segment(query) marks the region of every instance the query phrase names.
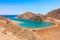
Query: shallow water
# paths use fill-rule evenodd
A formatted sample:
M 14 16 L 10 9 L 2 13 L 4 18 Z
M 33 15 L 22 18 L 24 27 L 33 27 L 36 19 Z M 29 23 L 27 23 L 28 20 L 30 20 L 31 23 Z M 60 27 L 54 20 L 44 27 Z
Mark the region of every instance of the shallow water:
M 13 17 L 9 17 L 9 19 L 21 22 L 21 23 L 17 25 L 27 28 L 40 28 L 49 27 L 53 25 L 52 23 L 46 22 L 42 22 L 30 20 L 23 19 L 19 18 L 21 19 Z

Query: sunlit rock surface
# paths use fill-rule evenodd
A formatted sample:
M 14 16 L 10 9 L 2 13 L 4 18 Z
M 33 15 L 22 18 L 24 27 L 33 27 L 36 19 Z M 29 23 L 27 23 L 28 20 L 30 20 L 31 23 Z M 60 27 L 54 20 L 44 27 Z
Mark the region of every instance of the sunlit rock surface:
M 42 40 L 60 40 L 60 26 L 55 26 L 57 27 L 54 27 L 43 29 L 36 30 L 36 33 L 44 39 Z
M 33 20 L 42 21 L 46 18 L 41 14 L 35 14 L 31 12 L 25 12 L 25 13 L 18 16 L 16 17 L 20 18 L 27 19 Z
M 56 9 L 51 11 L 47 13 L 46 17 L 51 17 L 57 19 L 59 19 L 60 21 L 60 8 L 58 9 Z

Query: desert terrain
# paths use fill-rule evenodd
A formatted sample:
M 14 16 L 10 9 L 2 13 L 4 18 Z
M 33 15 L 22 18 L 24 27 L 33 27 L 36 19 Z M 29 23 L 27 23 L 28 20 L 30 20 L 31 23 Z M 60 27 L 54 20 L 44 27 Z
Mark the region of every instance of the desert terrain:
M 59 15 L 60 15 L 60 9 L 53 10 L 52 12 L 49 12 L 46 16 L 44 16 L 40 14 L 38 15 L 31 14 L 28 12 L 28 15 L 32 15 L 28 17 L 28 16 L 26 16 L 27 14 L 25 13 L 25 15 L 22 15 L 22 16 L 19 15 L 19 16 L 17 16 L 18 18 L 28 18 L 28 19 L 38 20 L 38 21 L 45 21 L 45 22 L 50 22 L 54 24 L 53 26 L 47 28 L 40 28 L 40 29 L 29 29 L 29 28 L 23 28 L 24 27 L 18 26 L 18 22 L 15 21 L 11 21 L 10 19 L 0 16 L 0 40 L 60 40 L 60 18 Z M 58 16 L 56 15 L 57 12 Z M 52 16 L 54 14 L 55 16 Z M 38 17 L 40 17 L 38 18 Z M 45 18 L 45 17 L 47 17 Z M 52 14 L 51 13 L 52 13 Z M 51 14 L 51 15 L 50 14 Z M 50 16 L 51 16 L 51 17 Z

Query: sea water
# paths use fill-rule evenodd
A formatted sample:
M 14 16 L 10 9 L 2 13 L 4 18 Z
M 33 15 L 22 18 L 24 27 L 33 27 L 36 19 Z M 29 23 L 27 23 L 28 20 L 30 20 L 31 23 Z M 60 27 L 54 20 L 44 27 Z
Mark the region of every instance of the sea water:
M 49 22 L 44 22 L 31 20 L 24 19 L 18 18 L 16 18 L 16 14 L 15 16 L 11 16 L 7 17 L 9 16 L 5 16 L 11 20 L 19 21 L 21 23 L 17 25 L 19 25 L 19 26 L 27 28 L 43 28 L 52 26 L 53 24 Z

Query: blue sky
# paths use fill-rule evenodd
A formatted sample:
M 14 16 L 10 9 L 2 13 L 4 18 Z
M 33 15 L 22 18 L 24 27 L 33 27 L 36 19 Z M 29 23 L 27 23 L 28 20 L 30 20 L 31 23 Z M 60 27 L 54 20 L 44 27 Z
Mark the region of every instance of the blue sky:
M 56 9 L 60 8 L 60 0 L 0 0 L 0 15 L 18 15 L 28 11 L 30 12 L 37 13 L 45 14 L 50 11 Z

